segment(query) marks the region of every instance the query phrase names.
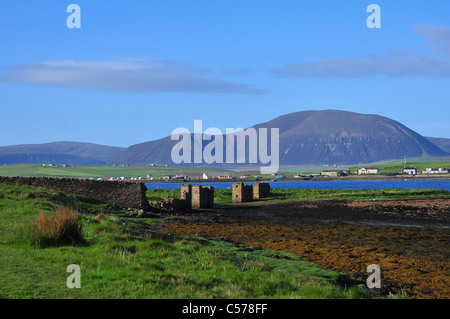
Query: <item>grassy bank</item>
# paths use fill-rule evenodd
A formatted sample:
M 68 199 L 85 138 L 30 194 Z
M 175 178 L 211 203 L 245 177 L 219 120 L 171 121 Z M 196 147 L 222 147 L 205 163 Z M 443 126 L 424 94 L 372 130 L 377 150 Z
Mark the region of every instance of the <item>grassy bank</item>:
M 260 201 L 301 201 L 310 200 L 314 201 L 319 200 L 380 200 L 431 197 L 450 196 L 450 191 L 435 189 L 386 189 L 374 190 L 356 189 L 352 190 L 340 189 L 272 189 L 270 197 L 257 200 Z M 159 189 L 157 190 L 147 190 L 147 196 L 150 202 L 153 203 L 159 200 L 165 200 L 169 198 L 180 198 L 180 190 Z M 232 204 L 232 191 L 229 189 L 214 189 L 215 204 Z
M 46 189 L 0 184 L 0 298 L 7 298 L 358 298 L 367 296 L 357 288 L 347 288 L 350 280 L 341 274 L 320 268 L 311 263 L 301 261 L 301 256 L 275 251 L 264 250 L 251 252 L 243 251 L 224 242 L 208 241 L 201 238 L 186 238 L 171 242 L 153 238 L 141 228 L 142 224 L 158 223 L 158 220 L 140 219 L 138 224 L 119 211 L 109 215 L 111 207 L 79 196 L 67 195 Z M 41 218 L 40 214 L 56 217 L 61 206 L 81 212 L 76 225 L 81 230 L 82 240 L 66 241 L 54 241 L 43 247 L 28 239 L 30 226 Z M 81 270 L 81 288 L 69 289 L 65 283 L 69 275 L 66 270 L 69 264 L 78 264 Z M 276 255 L 290 258 L 272 258 Z M 58 223 L 63 219 L 54 219 Z

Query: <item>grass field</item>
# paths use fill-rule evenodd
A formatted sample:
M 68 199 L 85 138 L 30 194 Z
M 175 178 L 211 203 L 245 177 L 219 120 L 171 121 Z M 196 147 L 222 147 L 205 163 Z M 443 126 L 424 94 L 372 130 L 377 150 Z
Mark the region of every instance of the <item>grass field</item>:
M 187 238 L 173 242 L 155 239 L 142 231 L 138 225 L 157 223 L 158 220 L 140 219 L 138 224 L 118 210 L 112 215 L 107 205 L 79 196 L 67 195 L 46 189 L 0 184 L 0 298 L 193 298 L 370 298 L 360 288 L 348 286 L 348 278 L 338 273 L 323 269 L 311 263 L 301 261 L 301 256 L 275 251 L 265 250 L 250 252 L 242 251 L 224 242 L 209 241 L 201 238 Z M 79 220 L 84 241 L 71 244 L 55 244 L 44 248 L 29 240 L 30 221 L 36 221 L 41 211 L 51 216 L 60 205 L 83 211 Z M 69 274 L 66 270 L 69 264 L 78 264 L 81 270 L 81 288 L 69 289 L 66 284 Z M 271 255 L 288 256 L 290 260 L 282 258 L 276 259 Z
M 197 178 L 201 178 L 204 173 L 213 173 L 216 175 L 223 175 L 240 176 L 245 172 L 234 172 L 212 168 L 190 167 L 170 167 L 157 166 L 153 167 L 147 166 L 108 166 L 82 165 L 66 167 L 44 167 L 39 164 L 15 164 L 13 165 L 0 165 L 0 176 L 19 176 L 30 177 L 35 176 L 58 177 L 87 178 L 97 178 L 124 177 L 128 178 L 137 177 L 147 178 L 147 176 L 156 178 L 160 178 L 166 175 L 172 175 L 187 176 Z M 399 163 L 393 164 L 369 164 L 350 168 L 351 173 L 362 167 L 377 167 L 381 170 L 382 174 L 389 174 L 402 173 L 405 164 Z M 297 174 L 302 174 L 306 175 L 315 172 L 320 172 L 324 169 L 333 167 L 315 166 L 313 167 L 304 167 L 285 169 L 280 170 L 280 174 L 291 176 Z M 439 162 L 415 162 L 407 163 L 406 166 L 414 166 L 420 171 L 428 167 L 450 167 L 450 161 L 441 161 Z M 368 176 L 349 176 L 346 178 L 363 178 Z M 271 176 L 266 177 L 271 179 Z
M 85 178 L 98 178 L 121 177 L 139 177 L 146 178 L 147 176 L 154 177 L 162 177 L 166 175 L 185 175 L 201 177 L 204 172 L 220 172 L 227 176 L 228 174 L 226 171 L 208 168 L 182 167 L 171 167 L 157 166 L 153 167 L 147 166 L 108 166 L 82 165 L 66 167 L 44 167 L 39 164 L 17 164 L 13 165 L 0 165 L 0 176 L 22 176 L 26 177 L 37 176 L 49 176 Z

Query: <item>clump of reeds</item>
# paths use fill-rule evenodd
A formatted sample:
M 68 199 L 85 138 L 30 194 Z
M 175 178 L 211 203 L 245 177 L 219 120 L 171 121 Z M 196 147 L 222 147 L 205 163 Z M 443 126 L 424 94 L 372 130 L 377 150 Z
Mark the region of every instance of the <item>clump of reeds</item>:
M 82 232 L 82 220 L 78 210 L 70 207 L 63 206 L 59 206 L 54 212 L 50 213 L 41 212 L 35 219 L 31 220 L 28 226 L 25 230 L 25 239 L 34 246 L 41 248 L 53 246 L 68 245 L 80 244 L 84 243 L 84 240 Z

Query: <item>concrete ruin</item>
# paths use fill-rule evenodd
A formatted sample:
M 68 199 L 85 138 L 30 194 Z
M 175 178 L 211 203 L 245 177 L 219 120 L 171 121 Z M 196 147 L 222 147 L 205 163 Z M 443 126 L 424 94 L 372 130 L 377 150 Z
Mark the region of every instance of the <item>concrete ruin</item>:
M 180 199 L 185 202 L 187 208 L 192 208 L 192 185 L 184 184 L 186 185 L 181 185 L 181 192 Z
M 255 182 L 254 186 L 253 187 L 253 198 L 256 199 L 269 197 L 271 192 L 271 188 L 269 183 Z
M 253 200 L 253 186 L 251 185 L 246 185 L 242 182 L 239 182 L 232 185 L 232 201 L 233 203 L 237 203 L 248 202 Z
M 257 199 L 269 197 L 271 193 L 270 183 L 257 182 L 253 185 L 245 185 L 242 181 L 237 183 L 233 184 L 232 191 L 232 203 L 239 203 L 252 201 L 253 199 Z
M 210 186 L 205 186 L 205 187 L 198 185 L 181 185 L 181 194 L 180 198 L 185 201 L 186 207 L 191 209 L 210 208 L 214 206 L 214 187 Z

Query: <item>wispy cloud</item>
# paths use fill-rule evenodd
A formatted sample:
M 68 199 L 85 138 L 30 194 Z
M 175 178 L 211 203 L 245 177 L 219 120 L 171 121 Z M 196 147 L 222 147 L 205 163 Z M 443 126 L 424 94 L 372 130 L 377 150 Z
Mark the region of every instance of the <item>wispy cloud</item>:
M 379 76 L 384 76 L 397 78 L 402 77 L 420 76 L 441 77 L 450 77 L 450 28 L 446 27 L 438 27 L 430 25 L 416 25 L 415 29 L 416 33 L 425 37 L 428 44 L 439 51 L 444 58 L 433 58 L 402 51 L 392 51 L 384 55 L 372 55 L 356 57 L 340 58 L 329 58 L 318 61 L 303 63 L 292 63 L 276 69 L 272 69 L 272 74 L 281 77 L 312 78 L 363 78 Z
M 166 61 L 111 62 L 99 61 L 86 61 L 60 60 L 58 61 L 47 61 L 24 65 L 18 65 L 0 68 L 0 81 L 26 83 L 55 86 L 78 87 L 125 92 L 191 92 L 237 94 L 262 94 L 266 91 L 245 84 L 223 80 L 214 76 L 210 70 L 193 65 Z
M 424 25 L 418 24 L 415 28 L 416 33 L 426 38 L 428 44 L 447 59 L 450 60 L 450 28 L 445 26 Z

